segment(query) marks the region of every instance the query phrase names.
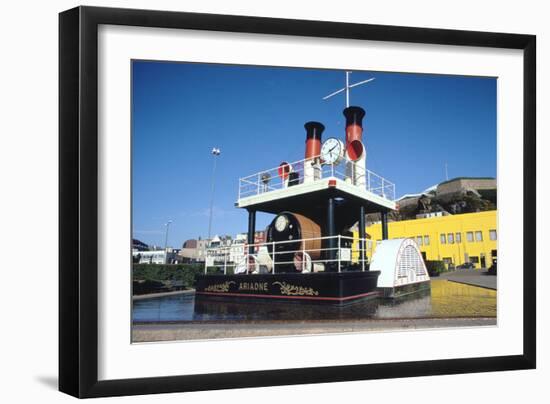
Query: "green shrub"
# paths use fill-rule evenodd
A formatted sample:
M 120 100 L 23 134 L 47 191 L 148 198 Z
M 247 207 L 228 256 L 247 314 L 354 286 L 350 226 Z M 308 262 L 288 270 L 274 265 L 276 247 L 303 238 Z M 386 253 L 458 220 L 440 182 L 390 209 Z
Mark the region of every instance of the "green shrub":
M 439 276 L 439 274 L 446 271 L 446 269 L 444 261 L 438 260 L 427 260 L 425 261 L 426 267 L 430 276 Z
M 148 280 L 143 281 L 133 281 L 132 292 L 135 295 L 139 295 L 151 293 L 157 293 L 159 292 L 168 291 L 163 282 L 154 281 Z
M 155 282 L 174 282 L 186 289 L 195 287 L 195 276 L 204 273 L 204 264 L 166 264 L 133 264 L 133 272 L 132 277 L 134 282 L 152 281 Z
M 207 272 L 207 274 L 224 274 L 224 267 L 222 266 L 209 266 Z M 226 270 L 226 274 L 228 275 L 232 275 L 234 274 L 234 270 L 233 267 L 227 267 Z

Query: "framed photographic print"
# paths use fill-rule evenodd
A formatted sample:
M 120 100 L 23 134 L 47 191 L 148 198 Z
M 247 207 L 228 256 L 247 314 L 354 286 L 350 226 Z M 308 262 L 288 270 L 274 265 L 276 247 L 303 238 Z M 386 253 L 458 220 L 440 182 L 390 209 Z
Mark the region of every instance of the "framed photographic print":
M 188 13 L 80 7 L 60 13 L 60 390 L 79 398 L 522 369 L 535 368 L 535 98 L 535 36 L 525 35 Z

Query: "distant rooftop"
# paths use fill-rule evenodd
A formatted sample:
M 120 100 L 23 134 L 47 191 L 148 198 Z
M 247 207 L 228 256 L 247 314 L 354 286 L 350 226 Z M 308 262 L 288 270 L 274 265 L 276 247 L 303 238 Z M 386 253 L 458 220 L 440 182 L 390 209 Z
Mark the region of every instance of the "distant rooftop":
M 452 179 L 444 181 L 437 185 L 442 185 L 456 181 L 461 180 L 495 180 L 495 178 L 491 177 L 457 177 Z
M 496 181 L 496 179 L 492 177 L 467 177 L 456 177 L 431 186 L 419 193 L 409 194 L 405 194 L 400 197 L 395 201 L 398 202 L 410 198 L 418 198 L 422 196 L 427 194 L 436 192 L 438 187 L 443 185 L 452 183 L 456 181 Z
M 193 248 L 197 248 L 198 241 L 195 239 L 190 239 L 185 241 L 182 248 L 188 248 L 192 249 Z
M 395 201 L 398 202 L 408 198 L 417 198 L 423 195 L 425 195 L 436 191 L 438 184 L 426 188 L 423 192 L 412 194 L 405 194 Z

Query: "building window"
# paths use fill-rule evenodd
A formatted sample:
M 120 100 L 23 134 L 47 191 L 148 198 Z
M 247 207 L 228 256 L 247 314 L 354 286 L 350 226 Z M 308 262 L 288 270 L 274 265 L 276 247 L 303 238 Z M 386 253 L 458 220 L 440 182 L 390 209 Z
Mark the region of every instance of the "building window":
M 497 234 L 496 230 L 489 230 L 490 240 L 497 240 Z
M 477 231 L 476 230 L 475 235 L 476 242 L 480 242 L 483 241 L 482 233 L 481 231 Z
M 468 232 L 466 233 L 467 237 L 467 241 L 469 242 L 473 242 L 473 232 Z
M 444 234 L 440 234 L 440 240 L 441 244 L 446 244 L 446 235 Z
M 424 235 L 424 245 L 426 245 L 426 246 L 430 244 L 430 240 L 429 235 Z
M 423 244 L 422 236 L 417 236 L 416 239 L 418 245 L 420 246 L 424 245 Z
M 461 239 L 461 233 L 459 232 L 457 233 L 456 233 L 455 237 L 456 243 L 460 243 L 462 242 Z
M 453 233 L 449 233 L 447 236 L 448 242 L 450 244 L 454 244 L 454 235 Z
M 470 258 L 470 262 L 474 264 L 478 264 L 479 262 L 479 257 L 475 256 L 471 256 Z

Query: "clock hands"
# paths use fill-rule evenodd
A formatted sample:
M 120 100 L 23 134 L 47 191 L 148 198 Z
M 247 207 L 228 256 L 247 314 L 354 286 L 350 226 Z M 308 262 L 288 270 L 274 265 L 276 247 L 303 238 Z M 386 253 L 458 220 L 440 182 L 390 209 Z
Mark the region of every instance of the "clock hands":
M 321 150 L 321 153 L 326 164 L 335 164 L 340 158 L 342 153 L 342 149 L 343 145 L 339 140 L 334 138 L 330 138 L 325 141 Z

